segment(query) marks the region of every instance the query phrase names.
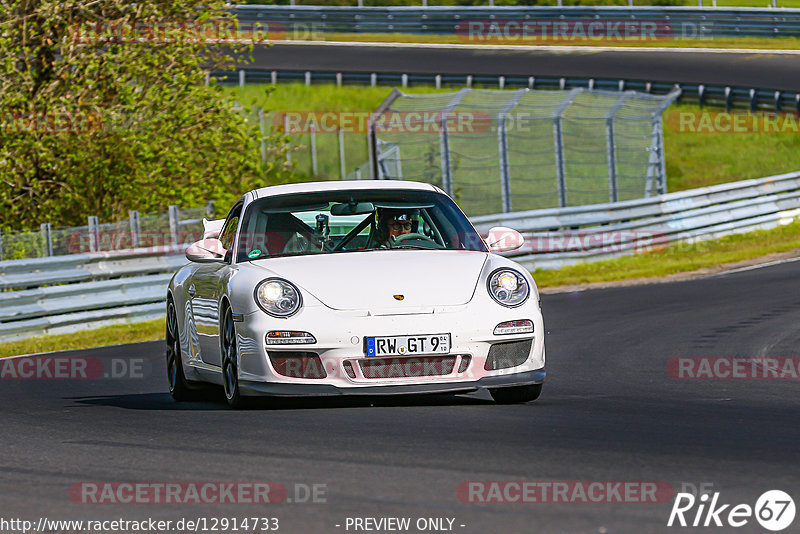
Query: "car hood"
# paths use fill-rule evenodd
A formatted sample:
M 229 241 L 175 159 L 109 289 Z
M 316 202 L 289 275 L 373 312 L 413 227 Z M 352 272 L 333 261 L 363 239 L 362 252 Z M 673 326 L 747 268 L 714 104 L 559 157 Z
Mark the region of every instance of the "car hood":
M 481 272 L 487 257 L 486 253 L 473 251 L 393 250 L 374 251 L 277 258 L 258 260 L 251 263 L 271 272 L 272 276 L 284 278 L 310 293 L 328 307 L 339 310 L 372 310 L 382 313 L 401 312 L 415 309 L 466 304 L 471 300 Z M 396 295 L 402 295 L 402 300 L 397 300 Z

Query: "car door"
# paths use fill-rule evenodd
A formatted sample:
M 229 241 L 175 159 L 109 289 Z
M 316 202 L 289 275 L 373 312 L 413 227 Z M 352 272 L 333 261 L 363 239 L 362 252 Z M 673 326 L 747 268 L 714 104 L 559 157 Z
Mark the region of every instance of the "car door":
M 224 248 L 228 251 L 225 262 L 204 264 L 197 269 L 191 279 L 188 289 L 193 314 L 198 335 L 199 355 L 203 363 L 216 368 L 221 368 L 220 330 L 219 303 L 224 287 L 224 281 L 231 267 L 234 238 L 238 227 L 243 204 L 239 203 L 232 209 L 227 218 L 219 237 Z

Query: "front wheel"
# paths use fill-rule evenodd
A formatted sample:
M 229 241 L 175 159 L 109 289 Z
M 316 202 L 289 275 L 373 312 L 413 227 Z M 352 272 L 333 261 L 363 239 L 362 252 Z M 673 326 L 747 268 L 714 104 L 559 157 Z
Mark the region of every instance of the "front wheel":
M 168 306 L 166 324 L 166 359 L 167 375 L 170 394 L 175 401 L 185 401 L 192 400 L 193 396 L 186 379 L 183 368 L 180 347 L 177 316 L 173 302 L 170 299 Z
M 519 386 L 493 389 L 489 392 L 496 403 L 503 404 L 515 404 L 533 401 L 539 398 L 542 390 L 542 384 L 533 384 L 535 385 Z
M 222 368 L 224 391 L 227 403 L 231 408 L 238 409 L 244 407 L 245 399 L 241 396 L 238 379 L 238 355 L 236 335 L 232 312 L 228 309 L 225 315 L 222 332 L 223 366 Z

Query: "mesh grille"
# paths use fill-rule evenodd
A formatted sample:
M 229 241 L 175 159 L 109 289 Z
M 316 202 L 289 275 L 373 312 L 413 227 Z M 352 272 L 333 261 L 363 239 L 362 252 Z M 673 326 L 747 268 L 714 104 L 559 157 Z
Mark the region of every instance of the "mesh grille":
M 319 356 L 312 352 L 284 352 L 268 351 L 269 357 L 275 372 L 283 376 L 294 378 L 319 379 L 327 378 L 327 374 Z
M 523 364 L 528 358 L 532 344 L 532 339 L 522 341 L 506 342 L 493 344 L 490 349 L 484 368 L 486 370 L 494 370 L 514 367 Z
M 364 377 L 370 379 L 415 377 L 448 375 L 452 372 L 455 365 L 456 356 L 435 357 L 412 357 L 362 360 L 358 361 Z

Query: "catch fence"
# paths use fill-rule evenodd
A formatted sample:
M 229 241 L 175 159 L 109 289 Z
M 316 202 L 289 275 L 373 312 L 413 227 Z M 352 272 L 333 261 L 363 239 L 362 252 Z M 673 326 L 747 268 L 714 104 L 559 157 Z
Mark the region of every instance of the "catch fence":
M 371 177 L 429 182 L 441 187 L 471 216 L 514 211 L 596 204 L 643 198 L 666 193 L 662 113 L 679 95 L 678 91 L 663 96 L 627 91 L 620 92 L 575 88 L 568 91 L 544 91 L 524 89 L 513 91 L 463 89 L 455 93 L 407 94 L 395 89 L 370 119 L 371 159 Z

